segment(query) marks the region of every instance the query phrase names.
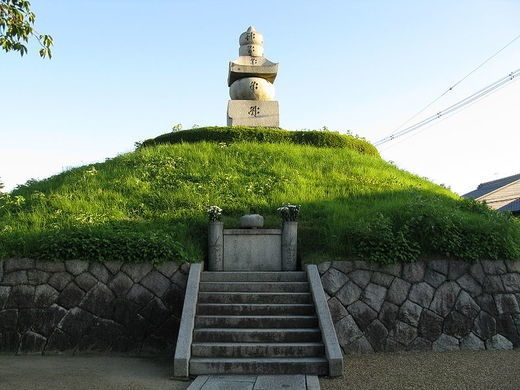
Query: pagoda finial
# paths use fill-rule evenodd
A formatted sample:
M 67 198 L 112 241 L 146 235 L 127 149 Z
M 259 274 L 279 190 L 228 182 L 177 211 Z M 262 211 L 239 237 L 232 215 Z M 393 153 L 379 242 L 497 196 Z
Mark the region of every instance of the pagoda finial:
M 262 57 L 264 49 L 263 48 L 263 35 L 255 30 L 251 25 L 247 30 L 240 35 L 239 40 L 239 46 L 240 44 L 239 53 L 240 56 L 249 56 Z

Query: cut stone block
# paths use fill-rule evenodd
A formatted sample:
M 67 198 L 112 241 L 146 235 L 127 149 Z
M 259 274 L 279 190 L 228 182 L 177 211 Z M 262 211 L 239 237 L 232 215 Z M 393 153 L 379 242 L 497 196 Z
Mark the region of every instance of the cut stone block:
M 270 127 L 279 127 L 279 105 L 277 101 L 265 101 L 243 100 L 231 100 L 228 102 L 227 117 L 227 125 L 232 126 Z
M 224 271 L 278 271 L 282 269 L 281 248 L 281 229 L 224 229 L 224 262 L 223 267 Z

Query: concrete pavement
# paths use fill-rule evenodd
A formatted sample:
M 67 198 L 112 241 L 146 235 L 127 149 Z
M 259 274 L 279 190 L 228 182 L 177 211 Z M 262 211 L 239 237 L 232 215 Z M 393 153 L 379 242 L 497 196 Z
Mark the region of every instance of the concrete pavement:
M 188 390 L 320 390 L 319 380 L 317 376 L 307 375 L 262 375 L 258 376 L 244 375 L 205 375 L 198 376 L 188 388 Z
M 172 369 L 173 359 L 161 359 L 106 356 L 82 356 L 60 355 L 52 356 L 30 355 L 0 355 L 0 390 L 46 390 L 50 389 L 95 390 L 238 390 L 320 390 L 319 383 L 317 376 L 294 375 L 272 376 L 199 376 L 193 381 L 185 381 L 174 379 Z
M 343 390 L 347 389 L 366 390 L 372 389 L 383 390 L 423 389 L 448 390 L 458 389 L 491 390 L 520 390 L 520 376 L 517 371 L 520 366 L 520 349 L 505 351 L 404 352 L 398 353 L 377 353 L 361 355 L 347 356 L 345 360 L 344 375 L 340 378 L 320 378 L 321 390 Z M 80 356 L 0 355 L 0 390 L 59 390 L 64 389 L 83 390 L 185 390 L 198 379 L 185 382 L 171 379 L 173 358 L 164 359 L 98 356 Z M 274 386 L 267 389 L 274 390 Z
M 51 389 L 98 390 L 185 390 L 191 383 L 171 379 L 173 359 L 159 359 L 101 356 L 78 356 L 64 355 L 52 356 L 30 355 L 0 355 L 0 390 L 47 390 Z

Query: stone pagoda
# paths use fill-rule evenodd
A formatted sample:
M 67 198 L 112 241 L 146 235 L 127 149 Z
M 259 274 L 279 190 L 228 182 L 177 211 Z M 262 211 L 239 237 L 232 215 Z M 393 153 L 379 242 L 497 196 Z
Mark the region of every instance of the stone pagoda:
M 227 126 L 246 126 L 279 127 L 279 107 L 278 102 L 274 100 L 274 88 L 273 84 L 278 72 L 278 64 L 270 61 L 263 56 L 263 35 L 250 26 L 245 33 L 241 34 L 239 40 L 239 58 L 229 63 L 228 85 L 230 89 L 230 95 L 231 99 L 228 103 L 227 116 Z

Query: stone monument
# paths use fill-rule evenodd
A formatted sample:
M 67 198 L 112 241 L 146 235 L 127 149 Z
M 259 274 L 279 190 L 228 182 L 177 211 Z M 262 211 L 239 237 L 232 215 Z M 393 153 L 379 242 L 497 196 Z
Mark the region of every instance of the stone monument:
M 279 127 L 279 107 L 278 102 L 274 100 L 274 88 L 273 84 L 278 72 L 278 64 L 270 61 L 263 56 L 263 35 L 250 26 L 247 31 L 241 34 L 239 40 L 239 58 L 229 63 L 228 85 L 230 89 L 230 95 L 231 99 L 228 103 L 227 116 L 227 126 L 246 126 Z

